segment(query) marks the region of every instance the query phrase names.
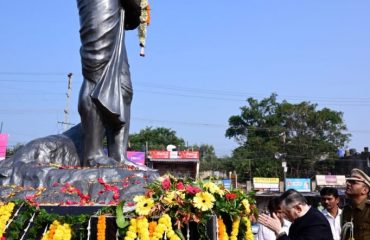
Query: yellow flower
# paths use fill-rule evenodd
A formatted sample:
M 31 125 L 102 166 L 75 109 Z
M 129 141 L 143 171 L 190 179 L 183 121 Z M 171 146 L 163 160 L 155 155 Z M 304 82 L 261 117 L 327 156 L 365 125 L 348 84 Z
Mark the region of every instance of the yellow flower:
M 213 207 L 215 200 L 214 196 L 211 194 L 207 192 L 200 192 L 196 194 L 193 200 L 194 204 L 194 208 L 195 207 L 203 211 L 207 211 L 213 208 Z
M 173 191 L 169 192 L 163 199 L 163 202 L 168 205 L 172 205 L 172 204 L 176 203 L 176 193 Z
M 247 217 L 243 217 L 242 219 L 246 226 L 245 237 L 246 240 L 254 240 L 254 237 L 252 231 L 251 222 L 249 218 Z
M 244 205 L 245 211 L 245 212 L 247 215 L 250 214 L 250 205 L 248 200 L 247 199 L 243 199 L 242 202 L 243 207 Z
M 231 235 L 229 239 L 232 240 L 237 240 L 237 236 L 239 232 L 239 230 L 240 218 L 238 217 L 234 217 L 233 223 L 232 226 L 232 230 Z
M 224 191 L 219 188 L 220 187 L 216 185 L 216 184 L 212 182 L 208 182 L 204 184 L 203 187 L 211 193 L 214 193 L 212 194 L 216 193 L 220 195 L 221 196 L 225 195 L 224 194 Z
M 154 205 L 154 200 L 150 198 L 142 197 L 144 198 L 136 198 L 135 196 L 134 200 L 136 203 L 136 208 L 135 210 L 138 215 L 145 216 L 149 214 L 151 210 Z M 136 201 L 137 199 L 137 203 Z

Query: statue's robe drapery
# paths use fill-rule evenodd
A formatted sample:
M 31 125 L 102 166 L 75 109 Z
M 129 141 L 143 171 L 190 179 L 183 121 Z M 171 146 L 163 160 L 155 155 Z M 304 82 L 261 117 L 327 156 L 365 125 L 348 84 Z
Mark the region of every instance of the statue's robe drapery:
M 80 51 L 82 61 L 83 75 L 86 80 L 96 84 L 90 95 L 100 111 L 101 111 L 110 124 L 117 126 L 121 126 L 125 123 L 124 114 L 124 106 L 123 102 L 122 91 L 126 91 L 132 94 L 132 87 L 126 50 L 124 40 L 125 29 L 124 25 L 125 17 L 124 10 L 119 0 L 77 0 L 80 17 L 80 34 L 82 46 Z

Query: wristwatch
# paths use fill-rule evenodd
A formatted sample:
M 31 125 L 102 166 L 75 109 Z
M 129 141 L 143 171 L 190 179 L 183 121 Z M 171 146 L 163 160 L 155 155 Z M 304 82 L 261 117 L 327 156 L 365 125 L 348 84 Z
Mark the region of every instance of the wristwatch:
M 283 230 L 281 230 L 276 237 L 276 239 L 277 239 L 285 235 L 287 235 L 287 233 Z

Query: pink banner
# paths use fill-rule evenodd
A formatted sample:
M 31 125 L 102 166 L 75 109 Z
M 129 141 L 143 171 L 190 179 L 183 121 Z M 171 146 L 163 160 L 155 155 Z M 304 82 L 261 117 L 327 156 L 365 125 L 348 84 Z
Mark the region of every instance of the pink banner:
M 4 160 L 6 156 L 6 150 L 8 142 L 8 134 L 0 134 L 0 160 Z
M 140 165 L 145 165 L 145 154 L 144 152 L 128 151 L 127 152 L 127 157 L 130 161 Z

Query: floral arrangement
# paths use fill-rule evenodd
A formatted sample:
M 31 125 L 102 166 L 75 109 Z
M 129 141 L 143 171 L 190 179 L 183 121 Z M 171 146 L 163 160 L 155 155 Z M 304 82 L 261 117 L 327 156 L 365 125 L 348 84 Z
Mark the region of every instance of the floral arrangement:
M 4 203 L 0 203 L 0 240 L 29 239 L 56 240 L 85 239 L 105 240 L 107 232 L 116 231 L 116 238 L 121 240 L 158 240 L 162 239 L 177 240 L 189 239 L 194 233 L 197 239 L 209 239 L 209 226 L 212 221 L 213 227 L 212 231 L 217 233 L 218 240 L 234 240 L 239 239 L 252 240 L 251 223 L 257 214 L 253 192 L 248 194 L 239 189 L 228 190 L 212 181 L 193 181 L 189 179 L 178 179 L 170 175 L 166 175 L 147 185 L 146 193 L 135 196 L 132 201 L 118 203 L 118 196 L 113 200 L 117 203 L 102 208 L 93 215 L 82 214 L 74 216 L 53 214 L 46 212 L 43 208 L 31 201 L 19 201 Z M 89 199 L 74 187 L 64 183 L 59 190 L 67 193 L 80 195 L 83 207 Z M 104 188 L 101 192 L 110 191 L 114 194 L 118 194 L 116 186 L 104 182 L 102 178 L 97 180 Z M 128 179 L 121 184 L 128 184 Z M 98 221 L 91 221 L 94 217 Z M 89 231 L 93 228 L 97 231 Z
M 138 195 L 133 199 L 135 208 L 132 212 L 128 212 L 125 217 L 131 219 L 129 227 L 124 239 L 126 240 L 135 239 L 138 235 L 140 239 L 160 239 L 165 236 L 170 239 L 186 239 L 181 230 L 185 228 L 189 229 L 189 224 L 193 222 L 197 223 L 197 228 L 200 239 L 207 239 L 206 227 L 211 218 L 217 216 L 216 224 L 219 239 L 244 239 L 248 240 L 253 239 L 250 221 L 256 217 L 257 211 L 255 204 L 253 192 L 249 195 L 239 189 L 228 190 L 212 181 L 207 182 L 178 179 L 172 176 L 167 175 L 148 185 L 147 192 L 143 195 Z M 223 219 L 230 220 L 232 224 L 229 235 Z M 139 224 L 141 229 L 136 228 Z M 153 219 L 158 219 L 158 221 L 153 221 Z M 187 239 L 189 235 L 187 232 Z M 129 203 L 127 205 L 133 205 Z

